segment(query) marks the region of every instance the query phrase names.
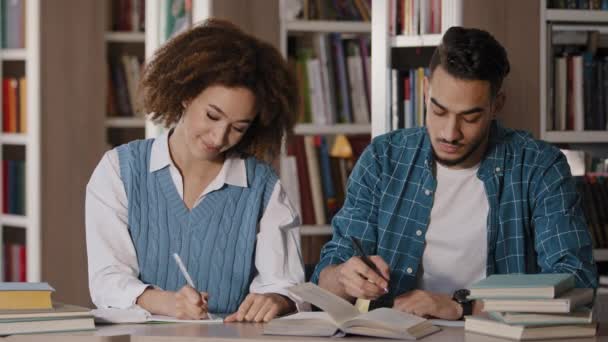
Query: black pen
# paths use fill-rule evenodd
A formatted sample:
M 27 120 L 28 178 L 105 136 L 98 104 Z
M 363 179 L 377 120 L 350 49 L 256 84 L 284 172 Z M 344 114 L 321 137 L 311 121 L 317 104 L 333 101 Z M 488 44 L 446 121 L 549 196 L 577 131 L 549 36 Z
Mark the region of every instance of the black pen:
M 350 236 L 353 246 L 355 250 L 360 256 L 361 260 L 369 267 L 379 276 L 389 284 L 389 280 L 384 277 L 376 266 L 367 256 L 363 250 L 361 245 L 359 241 L 355 238 L 352 236 Z M 383 290 L 387 293 L 388 293 L 388 289 L 387 288 L 383 288 Z

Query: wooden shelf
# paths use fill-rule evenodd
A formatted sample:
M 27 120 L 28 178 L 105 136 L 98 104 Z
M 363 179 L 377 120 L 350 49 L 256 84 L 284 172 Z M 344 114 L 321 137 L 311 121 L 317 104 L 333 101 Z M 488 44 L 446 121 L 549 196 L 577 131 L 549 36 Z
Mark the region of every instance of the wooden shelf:
M 27 53 L 26 49 L 0 49 L 0 60 L 7 61 L 25 61 L 27 57 Z
M 428 34 L 426 35 L 400 35 L 392 37 L 390 43 L 392 48 L 407 47 L 429 47 L 438 46 L 440 43 L 442 38 L 442 34 Z
M 300 135 L 324 135 L 347 134 L 371 134 L 371 124 L 339 124 L 327 125 L 305 124 L 297 124 L 294 129 L 295 134 Z
M 300 231 L 301 236 L 324 236 L 331 235 L 333 234 L 333 230 L 331 226 L 332 225 L 302 225 Z
M 573 9 L 569 10 L 565 9 L 548 9 L 546 12 L 546 20 L 549 21 L 572 22 L 608 22 L 608 11 L 596 10 L 577 10 Z
M 127 43 L 145 43 L 145 32 L 128 32 L 114 31 L 110 31 L 105 33 L 105 38 L 106 42 Z
M 555 143 L 608 143 L 608 131 L 547 131 L 542 133 L 542 139 L 548 142 Z
M 27 222 L 28 220 L 26 216 L 17 215 L 9 214 L 0 214 L 0 222 L 2 226 L 11 226 L 27 228 Z
M 146 122 L 144 118 L 140 117 L 113 117 L 109 118 L 106 118 L 106 127 L 111 128 L 145 128 Z
M 292 21 L 286 21 L 285 25 L 287 32 L 316 32 L 329 33 L 333 32 L 348 33 L 367 33 L 371 32 L 371 22 L 347 21 L 342 22 L 338 21 L 310 20 L 294 20 Z
M 28 138 L 26 134 L 20 133 L 0 133 L 0 143 L 4 144 L 21 145 L 26 145 L 27 143 Z
M 599 261 L 608 261 L 608 248 L 604 248 L 600 249 L 594 249 L 593 252 L 594 258 L 596 262 Z

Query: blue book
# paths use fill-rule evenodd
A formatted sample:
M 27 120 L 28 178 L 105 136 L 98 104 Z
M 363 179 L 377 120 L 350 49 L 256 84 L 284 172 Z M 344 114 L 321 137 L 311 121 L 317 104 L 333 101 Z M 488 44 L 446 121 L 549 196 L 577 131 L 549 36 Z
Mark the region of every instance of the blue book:
M 0 282 L 0 291 L 46 291 L 53 292 L 54 290 L 48 283 L 44 282 L 39 283 L 31 282 Z
M 572 274 L 503 274 L 501 275 L 492 275 L 474 284 L 470 288 L 470 293 L 469 298 L 474 299 L 480 299 L 489 298 L 498 299 L 502 298 L 515 299 L 519 299 L 528 298 L 532 299 L 555 298 L 565 292 L 575 287 L 575 280 Z
M 496 321 L 512 325 L 531 326 L 563 325 L 566 324 L 589 324 L 593 322 L 593 317 L 592 310 L 585 307 L 583 307 L 573 312 L 560 314 L 552 313 L 532 313 L 510 312 L 488 312 L 489 317 Z

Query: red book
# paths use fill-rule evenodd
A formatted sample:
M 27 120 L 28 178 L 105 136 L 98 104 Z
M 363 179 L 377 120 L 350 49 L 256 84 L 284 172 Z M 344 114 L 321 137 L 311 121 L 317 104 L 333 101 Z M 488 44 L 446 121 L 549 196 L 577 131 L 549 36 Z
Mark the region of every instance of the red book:
M 11 249 L 12 244 L 5 242 L 3 247 L 4 249 L 4 281 L 7 282 L 11 281 L 11 274 L 12 270 L 11 268 L 12 264 Z
M 26 282 L 27 275 L 26 268 L 26 246 L 24 245 L 16 245 L 18 246 L 19 256 L 19 281 L 22 282 Z
M 302 217 L 302 224 L 310 225 L 315 224 L 312 196 L 310 189 L 310 179 L 308 173 L 308 169 L 306 161 L 306 156 L 304 144 L 304 138 L 301 136 L 295 136 L 292 143 L 288 146 L 288 154 L 296 157 L 296 161 L 298 172 L 298 179 L 300 194 Z
M 2 103 L 2 109 L 3 125 L 2 132 L 9 132 L 10 120 L 9 122 L 10 114 L 9 100 L 10 84 L 10 79 L 4 78 L 2 81 L 2 97 L 4 100 Z

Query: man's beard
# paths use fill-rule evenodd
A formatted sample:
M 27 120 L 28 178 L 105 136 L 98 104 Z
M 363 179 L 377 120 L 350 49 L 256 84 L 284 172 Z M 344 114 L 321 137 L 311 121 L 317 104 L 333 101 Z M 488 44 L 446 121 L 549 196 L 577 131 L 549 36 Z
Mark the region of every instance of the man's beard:
M 433 152 L 435 160 L 439 163 L 447 167 L 455 166 L 460 164 L 467 160 L 468 158 L 482 146 L 488 134 L 483 134 L 479 140 L 475 142 L 467 152 L 462 156 L 458 158 L 453 160 L 440 158 L 436 152 L 433 146 Z M 440 143 L 455 145 L 457 145 L 453 143 L 443 139 L 436 140 Z

